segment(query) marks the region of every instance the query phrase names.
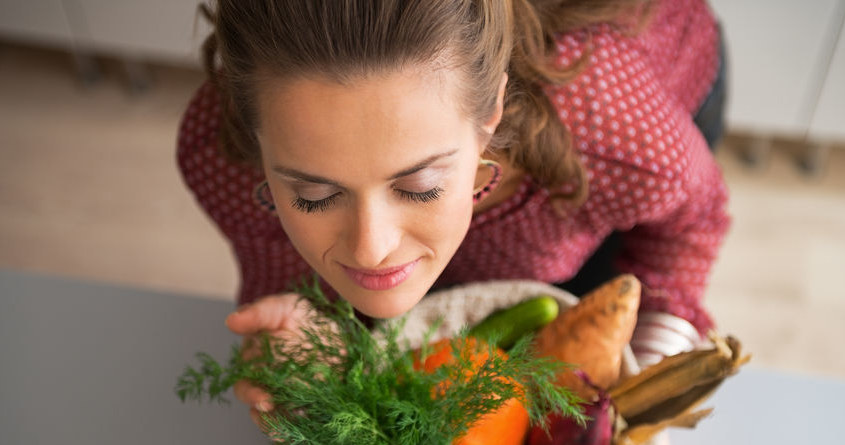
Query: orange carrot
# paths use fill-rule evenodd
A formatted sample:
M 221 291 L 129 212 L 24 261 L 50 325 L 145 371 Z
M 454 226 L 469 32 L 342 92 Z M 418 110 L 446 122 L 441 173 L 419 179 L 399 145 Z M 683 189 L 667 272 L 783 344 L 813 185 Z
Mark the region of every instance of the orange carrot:
M 483 416 L 462 436 L 454 441 L 452 445 L 477 445 L 488 444 L 511 445 L 521 445 L 528 430 L 529 424 L 528 412 L 520 401 L 516 399 L 509 399 L 497 410 Z M 422 364 L 414 363 L 417 369 L 421 368 L 430 373 L 442 365 L 452 363 L 454 359 L 451 340 L 444 339 L 434 343 L 431 347 L 431 353 Z M 481 366 L 488 358 L 487 348 L 478 348 L 475 338 L 469 337 L 466 341 L 465 351 L 472 351 L 471 361 L 476 366 Z M 506 359 L 506 353 L 500 349 L 495 352 Z
M 594 385 L 604 389 L 615 383 L 619 377 L 623 348 L 629 343 L 635 326 L 641 288 L 639 281 L 632 275 L 626 273 L 604 284 L 583 297 L 579 303 L 565 311 L 540 331 L 536 339 L 537 355 L 554 358 L 574 365 L 585 373 Z M 596 396 L 595 392 L 571 371 L 559 375 L 558 383 L 571 389 L 583 398 L 590 400 Z

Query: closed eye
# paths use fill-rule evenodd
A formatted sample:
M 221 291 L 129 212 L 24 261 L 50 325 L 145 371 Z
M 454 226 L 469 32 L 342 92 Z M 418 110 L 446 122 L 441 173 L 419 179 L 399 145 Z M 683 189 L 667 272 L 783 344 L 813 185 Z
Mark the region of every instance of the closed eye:
M 296 209 L 305 213 L 322 212 L 327 210 L 336 203 L 342 193 L 338 192 L 326 198 L 318 200 L 308 200 L 301 197 L 295 197 L 290 204 Z M 401 198 L 409 201 L 421 203 L 427 203 L 435 200 L 441 197 L 443 190 L 441 187 L 436 187 L 424 192 L 409 192 L 404 190 L 396 189 Z
M 294 198 L 291 204 L 294 208 L 305 213 L 320 212 L 324 211 L 331 207 L 339 197 L 340 193 L 338 192 L 326 198 L 318 200 L 309 200 L 299 197 Z
M 410 192 L 402 190 L 397 189 L 397 191 L 403 199 L 406 199 L 410 201 L 424 203 L 430 202 L 439 198 L 444 190 L 440 187 L 436 187 L 424 192 Z

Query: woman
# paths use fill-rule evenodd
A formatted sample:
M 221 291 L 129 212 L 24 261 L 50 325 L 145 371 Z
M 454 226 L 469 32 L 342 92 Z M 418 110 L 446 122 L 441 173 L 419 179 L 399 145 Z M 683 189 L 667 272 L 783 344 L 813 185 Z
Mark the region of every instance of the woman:
M 708 272 L 730 221 L 725 211 L 727 194 L 720 172 L 693 118 L 711 93 L 719 65 L 718 34 L 713 17 L 702 0 L 627 1 L 429 0 L 416 2 L 311 0 L 276 2 L 220 0 L 209 14 L 216 28 L 206 45 L 206 67 L 211 80 L 200 89 L 185 114 L 180 131 L 178 161 L 187 184 L 233 246 L 241 268 L 240 310 L 226 318 L 231 330 L 246 337 L 265 330 L 280 335 L 295 333 L 302 311 L 285 289 L 312 269 L 365 316 L 392 317 L 406 312 L 431 289 L 476 280 L 519 278 L 559 283 L 569 280 L 613 231 L 623 232 L 617 270 L 636 274 L 646 286 L 634 346 L 643 362 L 691 348 L 713 324 L 700 303 Z M 273 409 L 265 393 L 242 381 L 234 393 L 256 413 Z

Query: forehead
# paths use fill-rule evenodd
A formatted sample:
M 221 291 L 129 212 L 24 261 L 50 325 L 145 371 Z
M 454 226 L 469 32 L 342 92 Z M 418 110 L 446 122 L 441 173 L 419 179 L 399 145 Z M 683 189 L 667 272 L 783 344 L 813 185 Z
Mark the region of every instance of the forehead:
M 305 168 L 327 175 L 342 175 L 352 166 L 379 175 L 385 170 L 395 170 L 398 164 L 413 162 L 436 152 L 460 146 L 461 139 L 474 127 L 459 109 L 457 76 L 448 70 L 429 72 L 419 69 L 407 69 L 375 76 L 366 77 L 343 84 L 319 77 L 282 82 L 264 81 L 258 92 L 259 127 L 257 133 L 265 163 L 280 164 L 293 168 Z M 361 166 L 361 160 L 369 161 Z

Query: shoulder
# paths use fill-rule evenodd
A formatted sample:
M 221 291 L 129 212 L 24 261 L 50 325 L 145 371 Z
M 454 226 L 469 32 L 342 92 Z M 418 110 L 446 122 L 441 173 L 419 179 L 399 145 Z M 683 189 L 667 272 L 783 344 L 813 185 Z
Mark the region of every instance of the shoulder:
M 580 63 L 583 69 L 568 84 L 550 87 L 556 92 L 582 99 L 596 96 L 603 101 L 610 102 L 623 97 L 640 99 L 651 90 L 657 90 L 665 100 L 674 102 L 691 114 L 695 111 L 708 92 L 717 73 L 719 64 L 719 35 L 715 19 L 704 0 L 663 0 L 656 3 L 645 28 L 636 33 L 624 32 L 618 27 L 605 23 L 592 25 L 582 29 L 555 36 L 553 64 L 559 67 L 570 67 Z
M 223 161 L 218 149 L 218 137 L 221 115 L 219 96 L 216 90 L 210 82 L 206 81 L 195 91 L 182 115 L 178 131 L 176 156 L 178 165 L 183 177 L 191 188 L 195 189 L 194 179 L 199 180 L 197 172 L 213 173 L 209 169 L 218 169 L 224 166 L 220 165 Z
M 260 168 L 232 161 L 225 157 L 219 147 L 218 133 L 221 119 L 219 95 L 212 85 L 207 82 L 198 88 L 183 114 L 179 128 L 176 158 L 183 180 L 200 205 L 217 225 L 229 236 L 247 231 L 258 233 L 267 233 L 274 230 L 278 224 L 274 214 L 261 207 L 254 198 L 254 190 L 265 178 Z
M 210 82 L 205 82 L 195 92 L 182 115 L 179 127 L 177 146 L 177 153 L 180 163 L 187 157 L 198 152 L 216 145 L 216 140 L 220 123 L 220 117 L 221 113 L 218 93 Z
M 607 25 L 594 26 L 589 38 L 586 31 L 560 36 L 558 40 L 560 63 L 567 63 L 581 55 L 586 41 L 592 42 L 588 61 L 578 75 L 566 84 L 549 86 L 546 91 L 561 121 L 571 133 L 574 145 L 585 162 L 602 166 L 607 163 L 671 178 L 684 168 L 684 154 L 690 145 L 703 144 L 689 112 L 678 104 L 656 77 L 636 39 L 622 35 Z
M 562 122 L 567 126 L 580 149 L 584 150 L 588 138 L 597 139 L 596 149 L 609 145 L 620 146 L 627 140 L 627 151 L 634 149 L 630 143 L 639 137 L 648 138 L 643 132 L 644 125 L 654 125 L 667 114 L 671 102 L 650 67 L 643 51 L 634 39 L 622 35 L 608 25 L 598 25 L 586 30 L 559 36 L 557 40 L 557 64 L 565 66 L 577 63 L 584 57 L 582 70 L 566 84 L 547 86 L 546 91 Z
M 652 68 L 640 43 L 634 38 L 622 35 L 608 26 L 595 26 L 589 35 L 586 31 L 562 36 L 558 40 L 558 63 L 571 63 L 583 55 L 589 42 L 589 58 L 583 70 L 567 84 L 548 87 L 546 91 L 560 118 L 571 134 L 573 143 L 587 172 L 589 194 L 583 208 L 601 220 L 620 228 L 629 228 L 634 224 L 663 217 L 686 198 L 686 185 L 693 175 L 691 170 L 699 167 L 694 160 L 709 155 L 709 149 L 693 121 L 689 111 L 668 92 Z

